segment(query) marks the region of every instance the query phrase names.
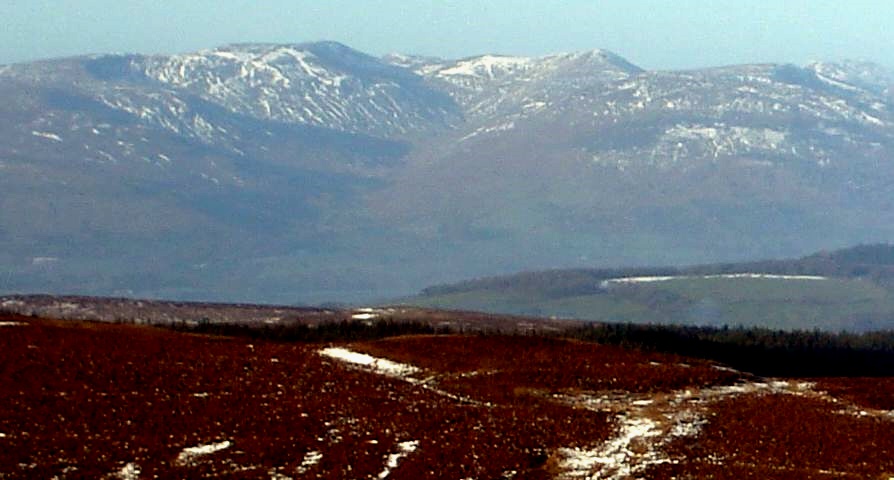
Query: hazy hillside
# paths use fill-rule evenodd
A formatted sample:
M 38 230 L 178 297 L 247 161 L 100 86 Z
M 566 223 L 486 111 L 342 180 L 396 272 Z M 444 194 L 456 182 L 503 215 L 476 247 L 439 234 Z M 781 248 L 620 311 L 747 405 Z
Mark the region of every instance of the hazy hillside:
M 603 321 L 687 325 L 736 326 L 835 331 L 843 330 L 858 331 L 894 329 L 894 245 L 866 245 L 848 249 L 821 253 L 797 259 L 684 267 L 556 270 L 480 279 L 426 288 L 417 296 L 405 299 L 405 303 L 441 308 L 468 309 L 490 312 L 563 317 Z
M 454 60 L 397 55 L 375 58 L 332 41 L 289 45 L 242 44 L 171 56 L 101 55 L 0 66 L 0 179 L 0 292 L 46 292 L 291 303 L 365 300 L 408 294 L 425 285 L 531 269 L 660 264 L 676 265 L 785 256 L 894 238 L 894 167 L 890 162 L 894 139 L 893 75 L 878 65 L 858 62 L 741 65 L 690 71 L 646 71 L 612 52 L 597 50 L 532 58 L 489 55 Z

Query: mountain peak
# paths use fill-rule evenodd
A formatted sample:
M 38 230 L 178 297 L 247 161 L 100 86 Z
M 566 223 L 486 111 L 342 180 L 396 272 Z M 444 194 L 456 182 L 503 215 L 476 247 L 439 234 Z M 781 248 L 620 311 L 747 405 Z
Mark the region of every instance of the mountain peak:
M 503 55 L 486 54 L 478 56 L 466 58 L 455 62 L 453 65 L 442 69 L 438 72 L 438 76 L 445 77 L 460 76 L 475 77 L 489 79 L 493 79 L 524 70 L 532 64 L 532 59 L 528 57 L 522 57 Z
M 611 51 L 603 49 L 596 49 L 570 54 L 570 57 L 578 59 L 582 61 L 598 62 L 616 67 L 629 73 L 640 73 L 645 70 L 635 65 L 623 57 Z

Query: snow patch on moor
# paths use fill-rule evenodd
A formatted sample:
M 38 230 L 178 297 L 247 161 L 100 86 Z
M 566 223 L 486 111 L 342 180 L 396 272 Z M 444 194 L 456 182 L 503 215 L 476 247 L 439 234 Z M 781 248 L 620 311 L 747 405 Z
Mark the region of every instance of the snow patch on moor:
M 320 351 L 321 355 L 352 364 L 370 369 L 375 373 L 381 374 L 386 376 L 400 378 L 408 380 L 409 376 L 420 372 L 420 368 L 410 365 L 396 362 L 386 359 L 378 358 L 365 354 L 338 347 L 330 347 Z
M 332 347 L 319 351 L 321 355 L 351 364 L 368 370 L 374 373 L 404 381 L 413 385 L 419 386 L 434 393 L 459 402 L 488 408 L 493 407 L 492 403 L 478 400 L 449 392 L 439 388 L 432 383 L 435 377 L 420 380 L 411 376 L 419 373 L 423 370 L 413 365 L 399 363 L 338 347 Z
M 309 469 L 316 465 L 322 460 L 323 456 L 322 452 L 316 451 L 308 451 L 304 456 L 301 464 L 297 469 L 297 474 L 302 474 L 306 473 Z
M 113 477 L 122 480 L 137 480 L 140 478 L 141 468 L 135 463 L 131 462 L 126 464 L 118 471 L 113 474 Z
M 384 470 L 378 474 L 378 479 L 385 479 L 390 475 L 392 470 L 398 467 L 400 460 L 412 453 L 418 448 L 419 443 L 418 439 L 413 441 L 407 441 L 398 443 L 398 451 L 387 456 Z
M 588 449 L 577 447 L 557 449 L 559 479 L 575 479 L 579 478 L 619 480 L 637 478 L 653 465 L 676 462 L 663 449 L 672 442 L 681 438 L 695 438 L 708 421 L 706 417 L 707 406 L 718 401 L 745 394 L 766 393 L 801 395 L 818 394 L 812 390 L 813 384 L 805 382 L 772 381 L 768 382 L 752 382 L 699 389 L 688 389 L 667 395 L 654 395 L 608 394 L 600 396 L 582 394 L 573 396 L 553 395 L 559 401 L 596 411 L 616 412 L 617 433 L 597 447 Z
M 208 444 L 185 448 L 178 456 L 176 460 L 176 464 L 182 466 L 187 466 L 196 462 L 196 460 L 203 456 L 209 455 L 228 448 L 233 444 L 229 441 L 223 441 L 221 442 Z
M 586 450 L 575 448 L 563 448 L 558 451 L 563 457 L 562 466 L 565 470 L 566 478 L 595 478 L 624 479 L 640 471 L 649 465 L 671 461 L 664 457 L 655 448 L 650 448 L 646 439 L 660 436 L 659 424 L 649 418 L 631 418 L 622 416 L 619 420 L 620 425 L 618 435 L 604 443 L 601 447 L 591 450 Z M 590 472 L 598 468 L 600 476 L 590 477 Z M 636 450 L 645 450 L 638 454 Z M 635 462 L 630 461 L 637 457 Z

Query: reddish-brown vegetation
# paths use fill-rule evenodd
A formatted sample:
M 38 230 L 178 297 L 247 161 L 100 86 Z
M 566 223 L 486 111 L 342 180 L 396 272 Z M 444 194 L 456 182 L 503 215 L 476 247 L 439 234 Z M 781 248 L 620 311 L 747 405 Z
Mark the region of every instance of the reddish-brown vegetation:
M 0 350 L 0 478 L 109 478 L 128 464 L 138 465 L 139 478 L 375 478 L 389 468 L 391 478 L 550 478 L 562 473 L 560 448 L 596 449 L 618 432 L 618 416 L 626 401 L 656 398 L 655 413 L 674 406 L 675 392 L 754 379 L 703 361 L 580 342 L 532 336 L 413 336 L 350 344 L 348 348 L 422 368 L 410 379 L 384 375 L 319 354 L 324 345 L 279 343 L 180 333 L 151 327 L 55 321 L 0 315 Z M 694 416 L 707 412 L 700 434 L 657 446 L 676 462 L 654 465 L 644 478 L 829 478 L 869 478 L 894 471 L 894 421 L 883 415 L 859 416 L 816 392 L 800 394 L 744 394 L 695 407 Z M 820 380 L 817 388 L 859 400 L 869 383 Z M 612 396 L 612 407 L 600 412 L 564 400 L 577 393 Z M 180 458 L 185 448 L 218 443 L 227 448 L 188 460 Z M 418 442 L 414 451 L 402 451 L 401 442 Z M 402 454 L 397 467 L 387 468 L 395 454 Z M 646 403 L 627 414 L 650 411 Z
M 181 334 L 143 327 L 59 322 L 19 318 L 26 326 L 4 327 L 0 342 L 0 476 L 8 478 L 97 478 L 116 471 L 131 461 L 139 466 L 143 477 L 223 476 L 255 478 L 273 471 L 294 477 L 306 453 L 317 451 L 324 455 L 312 473 L 317 478 L 361 478 L 378 475 L 399 441 L 419 440 L 419 450 L 402 461 L 394 478 L 496 477 L 506 470 L 517 470 L 530 478 L 545 477 L 544 463 L 550 449 L 561 445 L 599 442 L 612 430 L 607 415 L 578 410 L 562 405 L 523 405 L 486 407 L 464 404 L 409 383 L 356 370 L 317 355 L 317 346 L 279 344 Z M 183 448 L 223 441 L 233 442 L 230 448 L 203 458 L 191 466 L 178 466 L 176 460 Z
M 741 373 L 716 368 L 708 362 L 664 354 L 643 352 L 625 348 L 537 336 L 442 336 L 435 338 L 424 336 L 400 337 L 354 345 L 357 350 L 417 365 L 447 375 L 440 383 L 458 391 L 495 401 L 508 401 L 519 394 L 529 391 L 552 393 L 575 391 L 620 391 L 636 393 L 668 392 L 688 387 L 698 387 L 732 383 L 742 378 Z M 454 375 L 475 372 L 472 376 Z
M 830 378 L 818 379 L 816 383 L 816 389 L 828 392 L 832 396 L 846 400 L 864 408 L 894 411 L 894 378 L 890 377 L 882 378 Z
M 690 478 L 824 479 L 829 478 L 890 479 L 894 473 L 894 422 L 882 416 L 855 416 L 852 412 L 844 411 L 838 403 L 816 396 L 751 394 L 716 403 L 711 410 L 710 421 L 696 441 L 678 442 L 675 454 L 686 460 L 677 464 L 665 464 L 651 469 L 649 479 Z

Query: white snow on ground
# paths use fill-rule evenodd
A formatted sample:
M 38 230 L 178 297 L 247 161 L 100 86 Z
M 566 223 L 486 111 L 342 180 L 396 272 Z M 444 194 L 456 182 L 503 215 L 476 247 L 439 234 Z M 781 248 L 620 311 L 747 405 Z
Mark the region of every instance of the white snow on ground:
M 637 454 L 633 450 L 647 438 L 656 437 L 661 435 L 656 422 L 647 418 L 629 418 L 622 415 L 619 419 L 620 426 L 618 435 L 604 443 L 601 447 L 591 450 L 585 450 L 577 448 L 567 448 L 559 449 L 559 453 L 563 456 L 562 466 L 565 471 L 566 478 L 598 478 L 621 479 L 627 478 L 649 465 L 666 462 L 670 459 L 665 458 L 656 450 L 647 448 L 645 453 L 639 455 L 635 462 L 631 461 Z M 590 473 L 598 467 L 600 476 L 590 477 Z
M 720 274 L 693 276 L 688 275 L 672 276 L 645 276 L 623 277 L 607 279 L 601 282 L 601 286 L 605 287 L 611 284 L 638 283 L 647 283 L 689 279 L 737 279 L 741 278 L 756 279 L 802 280 L 811 281 L 828 280 L 828 277 L 812 275 L 783 275 L 759 273 L 734 273 L 732 274 Z
M 118 471 L 113 474 L 113 477 L 122 480 L 138 480 L 141 472 L 140 466 L 132 462 L 127 464 Z
M 0 327 L 20 326 L 24 326 L 28 324 L 23 322 L 4 321 L 0 323 Z
M 319 354 L 368 369 L 375 373 L 402 380 L 408 383 L 419 386 L 437 394 L 459 402 L 486 407 L 494 407 L 490 402 L 484 402 L 460 395 L 451 393 L 438 388 L 430 383 L 434 377 L 422 380 L 417 379 L 410 376 L 423 371 L 414 365 L 403 364 L 338 347 L 322 349 Z
M 392 308 L 379 308 L 363 307 L 354 309 L 352 312 L 351 318 L 355 320 L 368 320 L 378 318 L 384 315 L 389 315 L 398 311 Z
M 192 464 L 200 457 L 212 454 L 228 448 L 233 444 L 229 441 L 223 441 L 221 442 L 185 448 L 178 456 L 175 463 L 181 466 Z
M 393 469 L 397 468 L 401 459 L 412 453 L 418 448 L 419 441 L 407 441 L 398 443 L 398 451 L 387 456 L 386 461 L 386 465 L 383 471 L 378 476 L 379 479 L 384 479 L 388 477 Z
M 32 135 L 38 137 L 45 138 L 54 141 L 59 142 L 63 141 L 61 137 L 54 133 L 37 131 L 31 131 Z
M 304 455 L 301 465 L 297 469 L 297 474 L 303 474 L 307 472 L 310 468 L 318 464 L 323 457 L 322 453 L 318 451 L 309 451 Z
M 394 362 L 390 360 L 378 358 L 365 354 L 338 347 L 330 347 L 320 351 L 320 354 L 332 358 L 371 369 L 373 372 L 387 376 L 401 378 L 411 380 L 405 378 L 419 372 L 419 368 L 411 365 Z
M 700 389 L 686 389 L 671 394 L 653 396 L 610 393 L 600 396 L 582 394 L 574 396 L 553 395 L 556 400 L 596 411 L 617 412 L 617 433 L 596 448 L 562 448 L 557 450 L 558 458 L 559 479 L 573 479 L 577 478 L 618 480 L 639 477 L 652 465 L 677 461 L 662 450 L 675 439 L 696 437 L 707 422 L 707 409 L 710 404 L 740 395 L 761 393 L 806 396 L 823 399 L 846 407 L 837 413 L 859 416 L 869 416 L 894 420 L 891 412 L 862 409 L 855 405 L 849 405 L 823 392 L 814 390 L 815 383 L 772 380 L 764 382 L 751 382 Z M 715 462 L 722 462 L 723 458 L 715 458 Z
M 659 395 L 651 397 L 626 394 L 607 394 L 603 396 L 583 395 L 572 396 L 554 395 L 557 400 L 593 410 L 617 412 L 617 433 L 602 444 L 592 449 L 576 448 L 558 448 L 559 479 L 573 479 L 578 478 L 619 480 L 639 477 L 649 466 L 676 461 L 663 452 L 664 447 L 676 439 L 696 437 L 708 421 L 705 417 L 707 405 L 734 396 L 760 392 L 799 395 L 820 395 L 812 390 L 813 384 L 802 382 L 773 381 L 745 383 L 700 389 L 687 389 L 668 395 Z

